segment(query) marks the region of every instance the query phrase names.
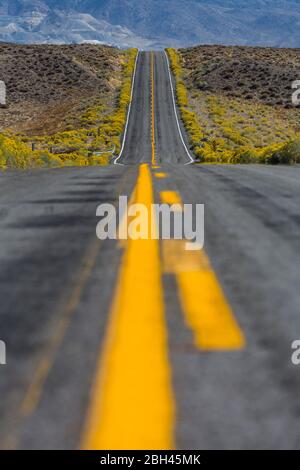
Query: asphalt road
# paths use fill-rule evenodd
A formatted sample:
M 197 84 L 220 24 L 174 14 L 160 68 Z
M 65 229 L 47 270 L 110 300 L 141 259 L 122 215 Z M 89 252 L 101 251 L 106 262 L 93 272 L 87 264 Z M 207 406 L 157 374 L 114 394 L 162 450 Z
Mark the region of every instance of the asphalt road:
M 300 167 L 185 165 L 189 158 L 180 137 L 174 110 L 166 60 L 162 53 L 140 53 L 125 146 L 117 166 L 4 172 L 0 173 L 0 310 L 1 320 L 0 339 L 6 342 L 8 364 L 0 366 L 0 447 L 6 449 L 143 448 L 214 449 L 295 449 L 300 447 L 299 422 L 300 367 L 291 363 L 291 343 L 300 337 L 300 300 L 299 289 L 300 267 Z M 95 235 L 97 206 L 102 203 L 118 204 L 118 195 L 132 195 L 134 187 L 134 201 L 148 205 L 153 202 L 205 204 L 205 245 L 203 251 L 185 252 L 180 241 L 142 241 L 98 240 Z

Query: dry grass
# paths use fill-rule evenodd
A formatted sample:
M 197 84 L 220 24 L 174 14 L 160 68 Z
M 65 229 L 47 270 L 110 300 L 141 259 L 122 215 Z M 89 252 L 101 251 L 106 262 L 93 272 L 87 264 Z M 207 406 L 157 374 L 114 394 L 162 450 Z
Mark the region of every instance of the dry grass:
M 60 131 L 79 128 L 80 124 L 79 118 L 87 108 L 92 107 L 100 97 L 107 113 L 112 112 L 115 107 L 116 96 L 121 83 L 122 67 L 124 60 L 124 53 L 117 49 L 105 46 L 87 45 L 28 45 L 0 44 L 0 80 L 4 80 L 7 86 L 7 94 L 8 108 L 0 111 L 0 129 L 5 130 L 10 129 L 14 132 L 30 135 L 45 135 Z
M 129 103 L 132 77 L 137 50 L 133 49 L 123 51 L 106 46 L 82 45 L 56 46 L 46 45 L 26 46 L 7 44 L 0 44 L 0 78 L 6 82 L 8 107 L 0 110 L 0 168 L 25 168 L 37 166 L 94 165 L 107 164 L 112 157 L 112 151 L 118 152 L 126 118 Z
M 291 97 L 291 83 L 300 78 L 300 49 L 287 49 L 229 46 L 199 46 L 180 50 L 183 65 L 187 72 L 187 83 L 191 88 L 209 91 L 231 97 L 235 97 L 257 102 L 268 105 L 292 108 Z
M 178 51 L 179 71 L 178 73 L 187 92 L 187 104 L 189 111 L 195 114 L 203 138 L 193 139 L 193 144 L 200 159 L 218 161 L 241 161 L 240 155 L 251 155 L 250 161 L 257 158 L 264 162 L 266 153 L 277 152 L 280 145 L 299 138 L 300 124 L 300 109 L 292 106 L 292 82 L 300 78 L 300 49 L 279 49 L 269 48 L 213 46 L 199 46 Z M 299 161 L 300 155 L 295 155 L 293 159 Z

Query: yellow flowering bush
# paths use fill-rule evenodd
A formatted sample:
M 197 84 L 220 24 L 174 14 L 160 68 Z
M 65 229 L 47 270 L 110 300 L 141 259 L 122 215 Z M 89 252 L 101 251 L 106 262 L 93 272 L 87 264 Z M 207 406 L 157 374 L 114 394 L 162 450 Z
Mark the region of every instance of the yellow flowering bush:
M 81 128 L 76 130 L 72 129 L 49 136 L 41 136 L 33 138 L 4 134 L 0 134 L 0 168 L 28 168 L 38 166 L 61 166 L 76 165 L 80 166 L 93 165 L 104 165 L 109 163 L 113 149 L 116 153 L 120 150 L 122 134 L 124 130 L 131 93 L 132 79 L 137 52 L 137 48 L 124 51 L 124 57 L 122 81 L 117 102 L 117 109 L 109 115 L 107 108 L 101 99 L 93 106 L 87 109 L 80 118 Z M 31 141 L 35 142 L 35 151 L 31 147 Z
M 291 128 L 289 124 L 277 118 L 276 132 L 271 133 L 275 142 L 271 142 L 269 136 L 265 137 L 271 118 L 263 107 L 257 105 L 257 109 L 250 109 L 251 105 L 247 105 L 247 116 L 240 116 L 241 103 L 233 100 L 208 93 L 201 92 L 201 102 L 205 109 L 204 117 L 205 121 L 201 125 L 196 112 L 192 110 L 187 89 L 184 82 L 180 56 L 176 50 L 168 48 L 167 51 L 171 68 L 176 80 L 176 87 L 177 101 L 180 111 L 182 120 L 189 136 L 191 146 L 197 161 L 208 163 L 266 163 L 270 164 L 300 162 L 300 138 Z M 258 115 L 262 117 L 255 127 L 254 119 Z
M 17 138 L 10 135 L 0 134 L 0 169 L 16 168 L 20 168 L 22 169 L 39 166 L 58 166 L 62 164 L 61 160 L 54 155 L 47 152 L 33 152 L 27 145 Z

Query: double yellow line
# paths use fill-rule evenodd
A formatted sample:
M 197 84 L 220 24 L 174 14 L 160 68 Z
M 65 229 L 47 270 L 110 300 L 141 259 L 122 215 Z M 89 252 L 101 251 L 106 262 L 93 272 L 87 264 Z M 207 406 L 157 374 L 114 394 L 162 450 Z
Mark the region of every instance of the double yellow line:
M 151 238 L 149 233 L 148 239 L 128 240 L 119 276 L 114 301 L 110 315 L 108 330 L 104 348 L 92 392 L 92 400 L 83 440 L 83 448 L 89 449 L 174 449 L 173 435 L 174 421 L 174 402 L 168 353 L 167 329 L 164 314 L 159 241 Z M 148 164 L 142 164 L 140 170 L 133 203 L 145 205 L 149 216 L 154 198 L 150 170 Z
M 152 239 L 149 231 L 147 239 L 128 240 L 122 262 L 112 308 L 104 347 L 98 367 L 92 393 L 91 404 L 83 437 L 83 449 L 174 449 L 175 403 L 172 387 L 171 370 L 168 354 L 168 345 L 162 283 L 162 272 L 175 275 L 177 283 L 179 297 L 186 324 L 194 334 L 194 343 L 197 348 L 209 351 L 242 349 L 245 343 L 244 337 L 236 321 L 216 276 L 204 252 L 186 252 L 184 240 L 163 240 L 163 262 L 161 262 L 159 242 L 153 235 L 158 228 L 151 226 L 152 220 L 145 221 L 152 232 Z M 154 199 L 151 174 L 148 164 L 141 165 L 132 203 L 144 205 L 147 209 L 145 217 L 149 217 Z M 166 191 L 161 193 L 161 198 L 164 203 L 175 204 L 182 208 L 180 196 L 176 192 Z

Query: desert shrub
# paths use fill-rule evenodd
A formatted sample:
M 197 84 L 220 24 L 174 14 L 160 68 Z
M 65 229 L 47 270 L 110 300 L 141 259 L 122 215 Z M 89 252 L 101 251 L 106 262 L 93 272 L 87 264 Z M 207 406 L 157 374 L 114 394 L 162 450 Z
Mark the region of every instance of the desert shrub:
M 241 136 L 236 130 L 231 128 L 232 127 L 223 127 L 223 134 L 224 138 L 226 138 L 230 140 L 237 145 L 241 145 L 242 146 L 246 144 L 247 143 L 246 139 Z
M 63 163 L 61 159 L 58 155 L 54 155 L 50 153 L 47 151 L 38 151 L 40 152 L 36 152 L 39 156 L 39 162 L 40 160 L 42 166 L 49 167 L 55 167 L 62 166 Z
M 265 160 L 265 163 L 270 164 L 287 164 L 300 163 L 300 139 L 296 139 L 293 141 L 291 141 L 284 144 L 277 149 L 271 150 L 266 152 L 264 156 Z
M 211 94 L 208 89 L 197 93 L 201 98 L 202 104 L 205 108 L 204 121 L 201 125 L 197 114 L 189 108 L 189 96 L 185 84 L 180 54 L 173 49 L 167 49 L 171 67 L 176 80 L 176 87 L 177 101 L 183 123 L 187 132 L 196 160 L 203 163 L 266 163 L 271 164 L 300 162 L 300 138 L 296 138 L 296 134 L 291 128 L 290 124 L 280 120 L 280 116 L 271 116 L 266 108 L 261 105 L 247 104 L 245 116 L 240 115 L 241 107 L 246 105 L 239 100 L 232 100 Z M 254 127 L 254 120 L 257 116 L 261 117 L 259 123 Z M 270 128 L 272 124 L 274 129 L 270 136 Z M 285 138 L 289 138 L 288 143 L 284 142 Z
M 289 163 L 300 163 L 300 138 L 291 141 L 284 145 L 282 149 L 281 148 L 282 157 L 283 159 L 287 159 Z
M 108 165 L 110 160 L 110 154 L 104 154 L 100 155 L 96 155 L 92 157 L 91 158 L 91 163 L 89 164 L 96 165 Z
M 188 94 L 184 83 L 182 77 L 182 71 L 179 57 L 174 49 L 166 49 L 170 60 L 170 65 L 173 72 L 176 78 L 176 89 L 177 101 L 180 111 L 182 120 L 190 138 L 191 147 L 195 149 L 196 147 L 198 156 L 201 158 L 199 146 L 200 141 L 203 139 L 204 135 L 201 129 L 200 124 L 195 113 L 188 108 Z
M 36 153 L 32 152 L 28 146 L 14 137 L 9 135 L 0 134 L 0 169 L 13 168 L 26 168 L 34 166 L 40 164 L 39 157 Z
M 37 166 L 61 166 L 76 165 L 80 166 L 93 165 L 103 165 L 108 163 L 111 156 L 111 151 L 100 155 L 93 155 L 93 149 L 103 151 L 115 148 L 117 153 L 120 149 L 122 133 L 124 129 L 131 96 L 132 77 L 137 53 L 135 48 L 124 52 L 122 80 L 118 93 L 115 110 L 110 114 L 101 97 L 79 117 L 81 128 L 72 130 L 70 123 L 70 129 L 63 132 L 58 132 L 50 136 L 43 136 L 32 138 L 11 136 L 0 134 L 0 168 L 25 168 Z M 29 144 L 33 139 L 36 143 L 37 150 L 32 151 Z

